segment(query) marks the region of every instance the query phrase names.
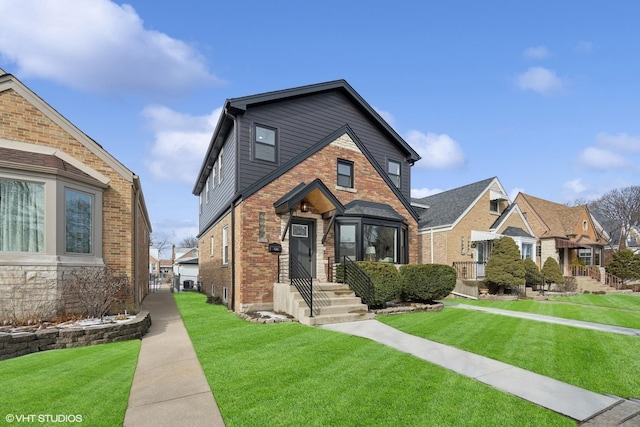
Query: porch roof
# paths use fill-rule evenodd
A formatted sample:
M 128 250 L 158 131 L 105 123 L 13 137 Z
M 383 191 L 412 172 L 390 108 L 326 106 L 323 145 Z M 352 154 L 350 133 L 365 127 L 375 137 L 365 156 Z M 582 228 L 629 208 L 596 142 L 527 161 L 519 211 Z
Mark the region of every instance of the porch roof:
M 595 246 L 602 246 L 602 245 L 589 239 L 580 239 L 577 241 L 573 241 L 566 239 L 555 237 L 556 248 L 582 248 L 586 249 Z
M 471 232 L 471 241 L 474 242 L 486 241 L 499 239 L 504 236 L 500 234 L 489 232 L 473 230 Z
M 305 199 L 321 214 L 335 210 L 337 214 L 342 214 L 345 209 L 343 205 L 339 201 L 324 184 L 320 179 L 316 179 L 309 184 L 301 183 L 299 184 L 281 198 L 274 202 L 274 206 L 276 213 L 280 214 L 287 213 L 295 209 L 300 202 Z

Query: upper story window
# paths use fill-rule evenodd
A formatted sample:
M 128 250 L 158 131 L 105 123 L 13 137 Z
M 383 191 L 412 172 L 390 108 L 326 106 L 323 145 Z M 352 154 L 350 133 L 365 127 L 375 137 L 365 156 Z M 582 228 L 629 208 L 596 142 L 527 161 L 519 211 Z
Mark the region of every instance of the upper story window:
M 71 189 L 65 189 L 65 240 L 66 244 L 65 249 L 67 253 L 91 254 L 93 247 L 93 196 L 90 194 Z
M 491 200 L 490 203 L 490 211 L 493 213 L 499 213 L 499 200 L 495 199 L 497 200 Z
M 217 184 L 219 184 L 222 182 L 223 174 L 223 150 L 222 147 L 218 156 L 217 164 L 218 170 L 217 178 L 218 180 Z
M 254 159 L 267 160 L 265 161 L 276 162 L 277 148 L 277 139 L 276 130 L 272 128 L 268 128 L 260 125 L 255 125 L 255 129 L 254 136 L 255 134 L 254 147 Z
M 401 188 L 401 163 L 394 161 L 390 160 L 388 161 L 387 170 L 388 174 L 391 180 L 397 188 Z
M 354 188 L 353 169 L 353 162 L 348 161 L 339 159 L 337 163 L 337 185 L 343 187 L 350 188 Z
M 0 179 L 0 252 L 44 252 L 44 227 L 45 217 L 44 194 L 44 184 L 8 179 Z

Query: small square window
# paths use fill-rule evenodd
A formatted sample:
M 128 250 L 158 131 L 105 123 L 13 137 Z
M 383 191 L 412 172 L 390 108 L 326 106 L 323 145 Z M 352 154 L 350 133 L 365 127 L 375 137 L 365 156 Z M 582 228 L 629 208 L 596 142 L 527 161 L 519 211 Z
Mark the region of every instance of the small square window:
M 401 166 L 399 162 L 389 160 L 388 163 L 388 174 L 391 180 L 397 188 L 401 188 Z
M 337 165 L 337 185 L 343 187 L 350 188 L 354 188 L 353 169 L 353 162 L 348 161 L 339 159 Z
M 265 161 L 276 162 L 276 130 L 257 125 L 255 127 L 254 154 L 254 159 L 267 160 Z
M 499 201 L 497 200 L 491 200 L 490 203 L 490 211 L 496 213 L 500 212 L 499 211 Z

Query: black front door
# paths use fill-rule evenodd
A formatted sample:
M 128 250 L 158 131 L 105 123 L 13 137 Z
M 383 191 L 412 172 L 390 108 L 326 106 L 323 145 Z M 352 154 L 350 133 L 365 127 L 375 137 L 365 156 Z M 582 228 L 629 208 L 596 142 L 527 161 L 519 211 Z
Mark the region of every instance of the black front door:
M 300 269 L 304 270 L 304 272 L 312 277 L 316 276 L 315 261 L 315 221 L 301 218 L 294 218 L 291 223 L 290 238 L 290 254 L 292 267 L 292 279 L 301 275 Z

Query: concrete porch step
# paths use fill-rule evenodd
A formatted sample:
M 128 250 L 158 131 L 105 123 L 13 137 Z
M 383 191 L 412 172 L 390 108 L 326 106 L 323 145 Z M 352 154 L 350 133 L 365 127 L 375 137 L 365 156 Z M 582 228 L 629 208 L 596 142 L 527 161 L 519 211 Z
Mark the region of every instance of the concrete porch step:
M 337 323 L 352 322 L 357 321 L 370 320 L 376 317 L 374 313 L 365 312 L 363 313 L 349 313 L 337 315 L 319 315 L 312 317 L 303 317 L 299 319 L 299 322 L 306 325 L 315 326 Z
M 366 305 L 359 303 L 358 304 L 346 305 L 340 305 L 318 306 L 314 304 L 314 315 L 329 315 L 349 313 L 366 313 L 368 310 Z M 304 307 L 303 311 L 304 315 L 308 316 L 310 312 L 309 307 Z

